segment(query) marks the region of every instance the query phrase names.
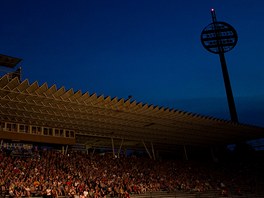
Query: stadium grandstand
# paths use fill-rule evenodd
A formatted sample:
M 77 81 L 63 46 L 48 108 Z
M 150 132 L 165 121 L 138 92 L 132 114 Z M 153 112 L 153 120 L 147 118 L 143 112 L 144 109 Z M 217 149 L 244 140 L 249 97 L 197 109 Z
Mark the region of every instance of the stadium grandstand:
M 85 93 L 71 89 L 67 90 L 63 87 L 49 86 L 45 83 L 40 85 L 37 81 L 30 84 L 28 79 L 22 80 L 20 68 L 13 72 L 3 75 L 0 79 L 0 138 L 1 142 L 0 165 L 0 174 L 1 196 L 6 197 L 73 197 L 77 198 L 94 197 L 223 197 L 263 197 L 264 176 L 263 172 L 263 153 L 254 151 L 246 142 L 257 139 L 264 138 L 264 129 L 260 127 L 236 123 L 229 121 L 187 112 L 146 104 L 128 99 Z M 236 145 L 235 151 L 231 153 L 226 147 L 231 144 Z M 15 67 L 19 63 L 20 59 L 13 60 L 12 57 L 8 57 Z

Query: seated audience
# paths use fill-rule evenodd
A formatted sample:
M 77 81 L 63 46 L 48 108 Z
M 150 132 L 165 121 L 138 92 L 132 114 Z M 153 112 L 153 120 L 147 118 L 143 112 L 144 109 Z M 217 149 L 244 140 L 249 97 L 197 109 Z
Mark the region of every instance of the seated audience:
M 32 151 L 29 157 L 21 157 L 17 152 L 14 156 L 2 149 L 0 152 L 0 175 L 1 195 L 5 194 L 11 197 L 33 197 L 38 196 L 55 198 L 62 196 L 76 198 L 101 198 L 112 197 L 129 198 L 131 194 L 140 194 L 148 192 L 165 191 L 171 192 L 178 191 L 202 193 L 211 190 L 217 190 L 224 196 L 228 196 L 228 192 L 232 190 L 237 191 L 238 194 L 242 194 L 241 187 L 248 186 L 250 191 L 255 178 L 250 177 L 249 168 L 246 173 L 235 167 L 228 170 L 189 161 L 162 161 L 143 158 L 132 157 L 114 158 L 110 155 L 100 155 L 96 154 L 90 155 L 77 152 L 71 152 L 67 156 L 57 151 Z

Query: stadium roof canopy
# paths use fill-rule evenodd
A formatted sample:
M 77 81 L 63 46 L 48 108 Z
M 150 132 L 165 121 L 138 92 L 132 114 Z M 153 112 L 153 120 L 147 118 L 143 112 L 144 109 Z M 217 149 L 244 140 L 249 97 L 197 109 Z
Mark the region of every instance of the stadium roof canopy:
M 21 62 L 22 59 L 9 56 L 0 54 L 0 66 L 4 66 L 6 67 L 13 68 L 20 62 Z
M 95 94 L 83 93 L 81 91 L 67 90 L 63 87 L 57 88 L 55 84 L 50 87 L 45 83 L 41 85 L 36 82 L 30 84 L 28 80 L 21 82 L 16 78 L 9 80 L 7 76 L 3 76 L 0 80 L 0 116 L 1 120 L 51 127 L 69 129 L 75 130 L 77 143 L 96 147 L 111 146 L 113 140 L 121 142 L 128 147 L 141 147 L 143 142 L 152 143 L 157 148 L 171 148 L 177 145 L 220 145 L 264 137 L 264 129 L 259 127 L 234 123 L 224 120 L 181 111 L 137 102 L 123 99 L 100 96 Z

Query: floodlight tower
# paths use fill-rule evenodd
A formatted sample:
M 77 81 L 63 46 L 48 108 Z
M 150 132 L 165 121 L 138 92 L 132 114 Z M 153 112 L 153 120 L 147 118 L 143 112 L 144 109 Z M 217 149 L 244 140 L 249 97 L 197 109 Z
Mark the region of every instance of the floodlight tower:
M 234 122 L 238 123 L 238 119 L 234 100 L 230 82 L 227 67 L 225 58 L 224 53 L 229 51 L 233 49 L 235 46 L 237 42 L 238 38 L 236 30 L 230 25 L 228 23 L 222 22 L 218 22 L 216 18 L 216 14 L 214 9 L 211 9 L 212 20 L 213 22 L 206 26 L 203 30 L 201 34 L 201 41 L 205 49 L 212 53 L 217 54 L 218 54 L 220 59 L 222 70 L 225 86 L 228 103 L 230 114 L 231 120 Z

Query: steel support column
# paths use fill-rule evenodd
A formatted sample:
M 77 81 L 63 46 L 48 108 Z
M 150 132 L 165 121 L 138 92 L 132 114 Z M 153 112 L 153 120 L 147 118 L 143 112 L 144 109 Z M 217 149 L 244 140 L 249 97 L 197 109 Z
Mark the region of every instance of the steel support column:
M 147 148 L 145 143 L 143 139 L 142 141 L 143 145 L 144 145 L 145 149 L 148 154 L 150 158 L 151 160 L 152 158 L 152 157 L 148 149 Z
M 121 149 L 123 145 L 124 140 L 123 138 L 119 148 L 118 153 L 118 158 L 120 158 L 120 155 Z
M 62 147 L 62 151 L 61 149 L 63 156 L 65 152 L 64 144 Z
M 185 159 L 188 160 L 188 156 L 185 144 L 183 147 L 184 147 Z
M 68 149 L 68 145 L 66 145 L 65 153 L 67 156 Z
M 115 154 L 114 145 L 114 141 L 112 137 L 111 139 L 112 145 L 112 150 L 113 156 L 115 159 Z
M 155 153 L 154 149 L 153 142 L 151 142 L 151 146 L 152 150 L 153 159 L 156 160 Z

